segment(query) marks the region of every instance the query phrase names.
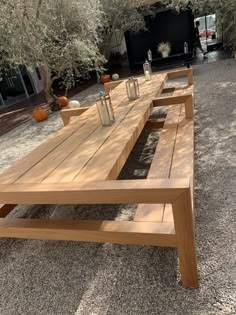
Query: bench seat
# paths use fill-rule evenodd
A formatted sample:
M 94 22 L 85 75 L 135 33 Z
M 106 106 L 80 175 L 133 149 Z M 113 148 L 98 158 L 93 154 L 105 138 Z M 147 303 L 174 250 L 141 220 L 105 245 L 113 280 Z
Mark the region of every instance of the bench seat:
M 190 178 L 192 194 L 193 196 L 193 149 L 194 145 L 193 130 L 193 119 L 185 119 L 185 108 L 184 104 L 177 104 L 175 105 L 170 105 L 168 109 L 167 115 L 156 149 L 148 175 L 148 179 L 167 178 Z M 138 206 L 134 220 L 137 221 L 173 222 L 172 205 L 142 204 Z M 181 94 L 181 90 L 179 90 L 179 95 Z
M 136 103 L 132 103 L 127 100 L 125 89 L 125 83 L 118 82 L 110 82 L 105 85 L 106 93 L 118 85 L 113 95 L 116 101 L 117 115 L 120 119 L 121 131 L 114 130 L 114 125 L 110 129 L 100 128 L 95 108 L 93 107 L 79 119 L 69 124 L 71 117 L 81 115 L 87 108 L 69 109 L 61 112 L 65 128 L 58 134 L 22 160 L 1 177 L 0 198 L 0 237 L 8 237 L 59 240 L 72 240 L 94 242 L 107 242 L 112 243 L 177 247 L 182 284 L 185 287 L 198 288 L 198 278 L 194 231 L 194 223 L 192 207 L 193 197 L 193 87 L 192 70 L 179 70 L 158 75 L 156 80 L 146 82 L 141 78 L 141 97 Z M 134 221 L 61 220 L 13 219 L 4 219 L 17 204 L 46 204 L 139 204 Z M 139 135 L 143 128 L 163 128 L 147 180 L 116 180 L 118 175 Z M 60 158 L 59 170 L 57 174 L 62 181 L 57 179 L 52 182 L 41 182 L 42 171 L 41 162 L 50 167 L 55 165 L 55 156 Z M 147 122 L 153 106 L 168 106 L 168 113 L 164 122 L 156 121 L 152 123 Z M 78 173 L 78 163 L 81 159 L 82 151 L 85 163 L 85 174 L 80 181 L 71 180 L 67 182 L 64 177 L 70 169 L 72 175 Z M 163 89 L 167 79 L 186 75 L 188 79 L 188 86 Z M 108 159 L 114 157 L 108 165 L 104 176 L 104 157 Z M 98 146 L 103 145 L 103 154 L 96 156 Z M 161 91 L 165 93 L 172 93 L 172 96 L 160 97 Z M 26 181 L 21 179 L 25 176 L 25 170 L 29 176 Z M 95 180 L 91 180 L 90 173 L 96 174 Z M 30 173 L 34 167 L 33 183 Z M 90 137 L 91 127 L 94 134 Z M 91 165 L 91 157 L 95 157 Z M 82 141 L 78 145 L 78 138 Z M 124 98 L 122 102 L 121 94 Z

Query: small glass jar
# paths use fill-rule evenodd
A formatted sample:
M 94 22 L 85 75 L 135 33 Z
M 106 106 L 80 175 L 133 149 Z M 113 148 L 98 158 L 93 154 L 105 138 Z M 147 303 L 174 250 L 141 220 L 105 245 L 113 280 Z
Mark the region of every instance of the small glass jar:
M 127 94 L 129 99 L 130 100 L 135 100 L 139 98 L 140 96 L 138 80 L 132 77 L 131 77 L 127 80 L 126 85 Z
M 144 64 L 143 65 L 143 69 L 145 77 L 146 82 L 147 81 L 150 81 L 151 79 L 152 72 L 151 68 L 151 64 L 146 60 Z
M 100 96 L 97 99 L 96 103 L 98 111 L 102 126 L 111 126 L 115 121 L 114 113 L 110 96 L 109 94 L 105 94 L 104 92 L 100 92 Z

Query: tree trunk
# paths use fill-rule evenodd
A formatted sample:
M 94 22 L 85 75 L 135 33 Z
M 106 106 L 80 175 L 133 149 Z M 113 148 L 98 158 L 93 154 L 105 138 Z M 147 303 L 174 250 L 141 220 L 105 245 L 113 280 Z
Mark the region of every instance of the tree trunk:
M 114 19 L 112 25 L 109 32 L 109 29 L 106 38 L 105 36 L 104 45 L 102 51 L 102 53 L 108 60 L 109 56 L 110 51 L 109 51 L 111 43 L 111 40 L 117 25 L 118 21 L 120 17 L 120 16 L 121 15 L 117 14 Z
M 55 111 L 60 109 L 60 107 L 57 101 L 57 97 L 53 92 L 52 84 L 53 82 L 51 73 L 50 69 L 46 63 L 42 66 L 42 68 L 44 76 L 44 81 L 45 93 L 46 99 L 52 110 Z

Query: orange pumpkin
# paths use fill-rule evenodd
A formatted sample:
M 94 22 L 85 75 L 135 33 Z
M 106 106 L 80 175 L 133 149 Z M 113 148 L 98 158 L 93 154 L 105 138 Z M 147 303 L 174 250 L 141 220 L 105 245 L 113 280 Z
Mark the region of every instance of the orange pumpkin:
M 69 103 L 69 101 L 67 97 L 63 96 L 59 97 L 58 96 L 58 101 L 60 106 L 62 107 L 66 107 Z
M 33 113 L 33 117 L 34 117 L 36 121 L 40 122 L 46 120 L 48 118 L 48 114 L 47 111 L 42 108 L 38 108 L 34 110 Z
M 104 83 L 102 84 L 109 82 L 110 80 L 110 75 L 109 75 L 103 74 L 105 75 L 101 75 L 100 78 L 101 83 Z

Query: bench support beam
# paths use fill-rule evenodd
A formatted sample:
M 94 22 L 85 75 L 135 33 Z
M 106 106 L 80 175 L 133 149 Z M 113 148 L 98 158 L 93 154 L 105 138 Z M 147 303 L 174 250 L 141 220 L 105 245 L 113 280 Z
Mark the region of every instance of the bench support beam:
M 188 81 L 188 85 L 193 85 L 193 70 L 191 69 L 183 69 L 185 70 L 180 70 L 172 71 L 167 73 L 168 77 L 168 79 L 179 77 L 187 76 Z
M 123 82 L 123 80 L 117 80 L 119 81 L 115 81 L 104 83 L 104 89 L 106 94 L 109 94 L 112 89 L 113 89 Z
M 91 242 L 125 244 L 145 245 L 154 246 L 162 246 L 175 247 L 177 246 L 173 223 L 145 222 L 119 221 L 109 221 L 73 220 L 52 220 L 30 219 L 16 219 L 10 220 L 4 219 L 0 219 L 0 237 L 27 238 L 34 239 L 57 240 L 67 240 Z
M 157 179 L 131 180 L 124 180 L 88 182 L 83 182 L 77 183 L 73 182 L 56 184 L 18 184 L 0 185 L 0 199 L 2 203 L 11 204 L 14 202 L 18 204 L 102 204 L 114 204 L 149 203 L 171 203 L 182 194 L 189 185 L 189 182 L 187 178 L 180 178 L 176 179 Z
M 187 119 L 192 119 L 193 117 L 194 110 L 193 107 L 193 95 L 191 94 L 188 94 L 184 95 L 176 96 L 160 97 L 158 98 L 153 100 L 153 105 L 154 107 L 165 106 L 184 104 L 185 104 L 185 115 Z
M 180 268 L 182 283 L 184 287 L 196 288 L 199 286 L 198 279 L 197 262 L 195 245 L 194 224 L 192 207 L 190 189 L 189 187 L 172 205 L 173 213 L 177 242 L 177 247 L 179 259 Z
M 60 111 L 61 117 L 63 121 L 64 126 L 68 125 L 70 121 L 70 118 L 76 116 L 80 116 L 81 114 L 89 109 L 89 107 L 81 107 L 79 108 L 75 108 L 62 110 Z

